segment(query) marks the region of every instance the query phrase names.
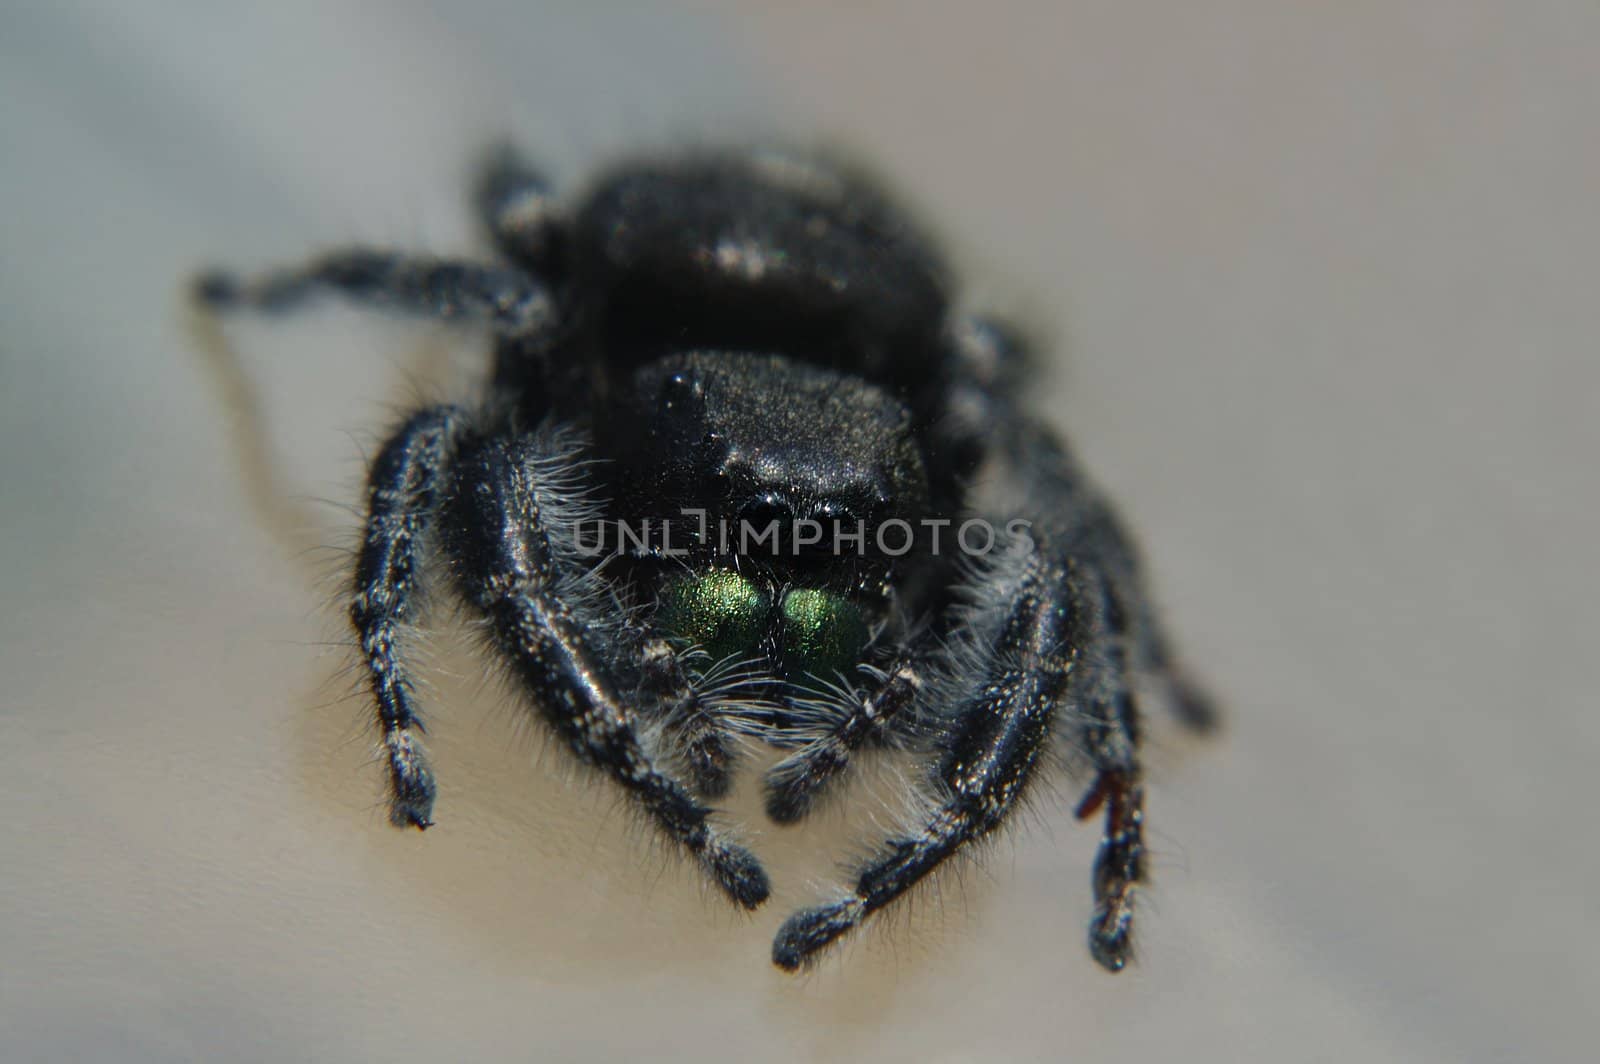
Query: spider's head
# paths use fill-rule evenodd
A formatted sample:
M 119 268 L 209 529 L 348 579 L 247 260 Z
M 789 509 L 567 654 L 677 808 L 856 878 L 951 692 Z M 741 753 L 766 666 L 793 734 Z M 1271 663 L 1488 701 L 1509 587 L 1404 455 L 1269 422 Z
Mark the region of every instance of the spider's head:
M 680 563 L 666 570 L 660 597 L 666 625 L 717 655 L 769 645 L 805 671 L 824 673 L 846 668 L 859 655 L 870 623 L 887 602 L 896 560 L 915 552 L 930 503 L 927 472 L 909 408 L 862 379 L 779 356 L 695 352 L 668 356 L 638 368 L 620 389 L 597 432 L 616 473 L 615 496 L 626 521 L 670 522 Z
M 704 511 L 713 533 L 725 523 L 731 535 L 748 525 L 747 549 L 734 551 L 787 569 L 803 569 L 858 557 L 883 556 L 878 532 L 891 520 L 915 525 L 929 510 L 928 478 L 909 409 L 877 387 L 855 377 L 775 355 L 694 352 L 667 356 L 638 368 L 620 389 L 597 432 L 618 473 L 618 497 L 626 513 L 641 518 L 681 520 L 685 511 Z M 866 540 L 862 551 L 836 549 L 834 532 L 854 533 L 859 526 Z M 777 543 L 757 537 L 769 527 L 776 527 Z M 885 544 L 898 554 L 899 538 Z

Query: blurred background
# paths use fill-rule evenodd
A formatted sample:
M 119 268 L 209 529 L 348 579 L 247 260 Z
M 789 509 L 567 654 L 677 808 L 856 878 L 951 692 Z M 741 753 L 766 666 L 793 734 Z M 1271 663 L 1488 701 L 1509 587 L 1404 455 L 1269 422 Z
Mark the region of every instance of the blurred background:
M 15 1060 L 809 1059 L 1583 1060 L 1600 980 L 1593 768 L 1600 743 L 1588 657 L 1596 648 L 1600 225 L 1594 65 L 1600 10 L 1591 2 L 1069 3 L 315 4 L 61 3 L 0 8 L 0 792 L 0 1059 Z M 617 152 L 712 138 L 842 143 L 872 161 L 943 235 L 977 305 L 1009 311 L 1052 341 L 1052 373 L 1038 400 L 1124 504 L 1186 650 L 1228 706 L 1228 733 L 1209 744 L 1156 734 L 1150 804 L 1157 881 L 1143 915 L 1141 964 L 1113 979 L 1083 949 L 1095 829 L 1071 821 L 1069 785 L 988 855 L 798 980 L 770 968 L 768 944 L 782 916 L 840 884 L 836 823 L 789 838 L 735 807 L 778 880 L 772 905 L 736 918 L 540 740 L 444 630 L 430 650 L 441 825 L 425 837 L 388 830 L 362 702 L 347 698 L 335 595 L 365 455 L 396 411 L 423 396 L 472 393 L 482 340 L 331 309 L 283 325 L 230 328 L 255 392 L 216 377 L 182 311 L 181 287 L 197 264 L 263 265 L 353 240 L 461 253 L 479 248 L 461 194 L 473 153 L 508 132 L 571 184 Z M 248 476 L 255 430 L 266 436 L 273 482 Z

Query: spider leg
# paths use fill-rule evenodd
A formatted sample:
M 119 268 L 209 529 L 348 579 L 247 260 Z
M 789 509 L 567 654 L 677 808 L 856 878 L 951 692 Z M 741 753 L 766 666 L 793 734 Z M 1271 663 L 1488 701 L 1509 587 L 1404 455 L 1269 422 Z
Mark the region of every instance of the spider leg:
M 370 689 L 375 699 L 391 780 L 391 821 L 398 826 L 429 827 L 436 781 L 416 737 L 422 730 L 413 701 L 412 688 L 397 649 L 400 629 L 410 618 L 420 572 L 423 541 L 441 501 L 444 475 L 466 423 L 466 414 L 452 407 L 436 407 L 414 414 L 384 445 L 370 469 L 368 515 L 357 559 L 349 614 L 365 661 Z
M 947 334 L 945 355 L 949 387 L 941 414 L 934 422 L 941 452 L 967 476 L 992 445 L 992 425 L 1013 425 L 1000 445 L 1014 469 L 1034 471 L 1026 495 L 1048 500 L 1075 530 L 1075 552 L 1090 554 L 1115 579 L 1133 605 L 1130 632 L 1134 668 L 1158 678 L 1166 687 L 1172 713 L 1186 728 L 1203 733 L 1217 729 L 1221 716 L 1212 699 L 1182 666 L 1144 588 L 1138 551 L 1118 519 L 1062 447 L 1029 424 L 1015 402 L 1027 370 L 1037 359 L 1023 334 L 1003 322 L 977 316 L 958 319 Z
M 773 945 L 773 960 L 778 967 L 793 971 L 873 913 L 894 901 L 961 848 L 998 827 L 1014 807 L 1046 745 L 1055 708 L 1065 690 L 1073 661 L 1093 634 L 1085 629 L 1086 613 L 1075 606 L 1076 568 L 1038 551 L 1028 553 L 1020 578 L 1004 599 L 998 632 L 966 686 L 968 691 L 940 743 L 942 754 L 934 779 L 944 798 L 916 832 L 890 841 L 885 852 L 861 869 L 853 895 L 841 901 L 794 913 L 781 928 Z M 1002 593 L 1000 576 L 989 576 L 992 586 L 978 589 L 993 596 Z
M 1171 649 L 1171 643 L 1147 601 L 1146 607 L 1136 616 L 1133 642 L 1139 668 L 1157 677 L 1165 684 L 1172 713 L 1179 723 L 1191 731 L 1200 734 L 1213 733 L 1221 727 L 1222 715 L 1211 695 L 1184 668 Z
M 1056 510 L 1070 523 L 1074 553 L 1092 560 L 1098 569 L 1106 574 L 1112 598 L 1113 626 L 1128 637 L 1129 668 L 1155 677 L 1166 686 L 1168 707 L 1179 722 L 1194 732 L 1207 733 L 1220 725 L 1220 714 L 1211 698 L 1181 665 L 1160 622 L 1144 580 L 1139 550 L 1112 509 L 1059 443 L 1035 427 L 1016 432 L 1012 441 L 1015 468 L 1032 470 L 1033 488 L 1040 497 L 1057 500 Z
M 532 475 L 540 457 L 529 453 L 527 442 L 488 441 L 457 463 L 458 476 L 449 502 L 448 542 L 464 597 L 487 618 L 497 646 L 527 690 L 535 693 L 546 720 L 579 758 L 597 767 L 623 789 L 668 837 L 693 854 L 726 894 L 745 909 L 757 907 L 769 894 L 768 879 L 753 854 L 726 839 L 709 821 L 709 812 L 684 786 L 661 769 L 641 742 L 638 716 L 621 698 L 605 661 L 588 635 L 604 623 L 584 600 L 581 584 L 565 579 L 549 539 Z
M 641 650 L 645 687 L 662 708 L 663 719 L 682 751 L 697 792 L 705 797 L 718 798 L 727 794 L 731 784 L 731 770 L 734 758 L 729 732 L 715 716 L 705 696 L 684 666 L 681 656 L 665 639 L 650 639 Z
M 1080 819 L 1105 809 L 1105 827 L 1092 876 L 1096 907 L 1090 922 L 1089 945 L 1093 957 L 1109 971 L 1121 971 L 1131 954 L 1131 935 L 1137 887 L 1146 879 L 1146 856 L 1143 841 L 1143 793 L 1139 760 L 1140 722 L 1129 673 L 1135 667 L 1153 671 L 1175 683 L 1176 677 L 1143 582 L 1137 551 L 1113 511 L 1057 440 L 1036 425 L 1017 423 L 1007 444 L 1010 460 L 1030 495 L 1049 502 L 1051 535 L 1079 561 L 1082 577 L 1076 603 L 1085 627 L 1086 651 L 1075 665 L 1069 697 L 1074 709 L 1071 738 L 1096 771 L 1096 781 L 1077 809 Z M 1187 712 L 1199 713 L 1204 703 L 1196 691 Z M 1187 711 L 1179 701 L 1180 717 Z
M 276 270 L 247 281 L 225 271 L 207 271 L 195 281 L 194 296 L 201 305 L 213 310 L 247 308 L 269 313 L 288 312 L 323 293 L 337 293 L 355 301 L 441 320 L 490 326 L 497 334 L 510 337 L 534 336 L 550 327 L 556 319 L 556 303 L 550 291 L 526 272 L 513 268 L 423 257 L 364 248 L 337 250 L 300 267 Z
M 913 703 L 923 682 L 908 657 L 902 657 L 886 670 L 872 688 L 854 700 L 847 715 L 825 733 L 775 764 L 766 775 L 766 812 L 777 823 L 793 823 L 804 817 L 813 807 L 817 798 L 848 766 L 854 752 L 869 739 L 881 735 L 897 715 Z
M 1096 780 L 1076 811 L 1078 819 L 1086 819 L 1105 806 L 1105 826 L 1092 873 L 1095 909 L 1090 921 L 1088 938 L 1091 955 L 1110 972 L 1122 971 L 1130 955 L 1136 890 L 1146 880 L 1146 859 L 1143 841 L 1143 806 L 1142 771 L 1138 758 L 1139 720 L 1127 668 L 1126 633 L 1120 629 L 1123 610 L 1110 583 L 1098 577 L 1085 577 L 1078 603 L 1093 651 L 1082 655 L 1069 692 L 1078 740 L 1096 771 Z
M 553 260 L 559 254 L 561 229 L 549 179 L 509 145 L 499 145 L 488 154 L 480 168 L 474 191 L 474 207 L 480 221 L 499 250 L 511 260 L 541 271 L 554 265 Z

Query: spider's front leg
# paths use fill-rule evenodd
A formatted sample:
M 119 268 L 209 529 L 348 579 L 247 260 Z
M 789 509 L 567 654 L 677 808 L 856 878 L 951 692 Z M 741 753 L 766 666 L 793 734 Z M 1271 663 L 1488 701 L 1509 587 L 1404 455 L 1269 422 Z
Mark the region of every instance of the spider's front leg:
M 773 962 L 792 971 L 881 908 L 893 902 L 960 849 L 1001 825 L 1018 801 L 1047 742 L 1055 708 L 1066 689 L 1070 668 L 1091 635 L 1083 629 L 1084 612 L 1074 608 L 1075 571 L 1063 558 L 1035 549 L 1020 560 L 1020 574 L 996 568 L 976 601 L 999 601 L 1000 614 L 994 641 L 985 649 L 982 667 L 962 679 L 963 699 L 940 743 L 941 755 L 934 781 L 943 799 L 916 833 L 890 841 L 884 854 L 861 870 L 853 895 L 839 902 L 795 913 L 782 927 L 773 945 Z
M 453 407 L 436 407 L 414 414 L 384 445 L 370 469 L 368 516 L 357 560 L 349 616 L 356 633 L 376 707 L 391 777 L 391 821 L 398 826 L 430 827 L 435 791 L 434 776 L 416 738 L 422 729 L 413 700 L 413 688 L 399 654 L 399 632 L 411 618 L 420 572 L 425 538 L 442 500 L 446 472 L 455 449 L 466 430 L 467 416 Z
M 447 541 L 463 596 L 487 618 L 497 646 L 550 724 L 579 758 L 597 767 L 624 789 L 668 837 L 692 853 L 727 895 L 744 908 L 756 908 L 769 894 L 768 878 L 753 854 L 731 842 L 709 822 L 709 812 L 683 785 L 660 768 L 641 742 L 639 718 L 619 695 L 615 671 L 620 661 L 606 655 L 607 633 L 616 634 L 599 604 L 585 595 L 581 579 L 568 574 L 548 535 L 535 476 L 546 459 L 527 438 L 515 441 L 483 441 L 461 457 L 447 510 Z

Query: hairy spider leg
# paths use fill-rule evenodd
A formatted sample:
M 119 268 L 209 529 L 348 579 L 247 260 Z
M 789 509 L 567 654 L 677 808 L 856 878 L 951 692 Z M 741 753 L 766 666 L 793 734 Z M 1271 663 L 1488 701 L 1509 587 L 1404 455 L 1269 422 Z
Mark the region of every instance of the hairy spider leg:
M 465 413 L 453 407 L 434 407 L 412 415 L 381 449 L 369 472 L 368 515 L 356 563 L 349 614 L 367 670 L 390 770 L 392 822 L 398 826 L 429 827 L 436 790 L 434 776 L 416 737 L 423 730 L 414 705 L 412 685 L 402 663 L 398 647 L 400 629 L 410 618 L 420 576 L 424 539 L 442 499 L 445 473 L 467 422 Z
M 1144 607 L 1136 614 L 1133 641 L 1137 668 L 1158 678 L 1166 687 L 1167 701 L 1174 717 L 1187 730 L 1200 735 L 1215 733 L 1222 725 L 1222 715 L 1210 693 L 1195 681 L 1171 649 L 1171 643 L 1156 615 L 1151 598 L 1147 594 L 1143 599 Z
M 363 248 L 335 251 L 299 267 L 272 271 L 250 281 L 223 271 L 208 271 L 196 280 L 193 294 L 202 305 L 214 310 L 247 308 L 270 313 L 290 311 L 322 293 L 335 293 L 366 304 L 446 321 L 488 326 L 499 336 L 526 337 L 550 328 L 557 316 L 556 302 L 548 289 L 522 270 Z
M 554 266 L 554 259 L 562 250 L 562 218 L 548 178 L 510 145 L 500 144 L 487 153 L 479 166 L 473 192 L 473 207 L 480 223 L 501 253 L 511 260 L 538 272 Z
M 1143 792 L 1139 759 L 1140 721 L 1130 676 L 1130 659 L 1148 654 L 1159 638 L 1140 578 L 1137 552 L 1112 511 L 1053 435 L 1024 422 L 1017 425 L 1006 444 L 1030 494 L 1049 501 L 1054 534 L 1073 558 L 1073 608 L 1079 617 L 1082 652 L 1075 663 L 1068 698 L 1072 710 L 1069 740 L 1087 757 L 1097 776 L 1076 814 L 1085 819 L 1104 805 L 1107 818 L 1093 873 L 1095 904 L 1088 935 L 1091 955 L 1113 973 L 1124 968 L 1131 954 L 1135 894 L 1147 873 L 1143 834 Z
M 753 854 L 726 839 L 709 821 L 709 812 L 684 786 L 656 765 L 641 743 L 637 716 L 618 696 L 613 681 L 585 639 L 586 621 L 555 592 L 560 577 L 530 475 L 539 457 L 528 453 L 529 440 L 486 440 L 458 460 L 456 481 L 447 506 L 446 546 L 454 559 L 462 594 L 489 622 L 498 648 L 528 691 L 540 692 L 539 707 L 550 724 L 580 759 L 594 765 L 624 789 L 671 839 L 693 854 L 726 894 L 745 909 L 755 908 L 769 896 L 768 878 Z
M 1137 757 L 1139 720 L 1127 670 L 1126 633 L 1118 626 L 1122 610 L 1111 585 L 1086 565 L 1080 568 L 1074 607 L 1080 613 L 1090 651 L 1081 655 L 1069 692 L 1079 743 L 1096 771 L 1096 781 L 1076 812 L 1084 820 L 1104 804 L 1107 817 L 1093 872 L 1095 909 L 1090 921 L 1088 939 L 1092 957 L 1110 972 L 1123 970 L 1131 953 L 1135 893 L 1147 876 L 1142 830 L 1143 810 L 1142 770 Z
M 1210 694 L 1195 682 L 1173 650 L 1143 578 L 1137 549 L 1114 512 L 1096 492 L 1083 490 L 1090 482 L 1058 442 L 1029 424 L 1014 403 L 1015 381 L 1022 368 L 1036 360 L 1020 332 L 1002 322 L 977 317 L 963 319 L 947 341 L 953 367 L 951 397 L 942 420 L 946 432 L 965 424 L 970 435 L 975 425 L 986 435 L 986 426 L 997 424 L 1014 426 L 1004 445 L 1010 452 L 1009 461 L 1015 469 L 1035 469 L 1039 498 L 1063 500 L 1063 509 L 1074 516 L 1078 539 L 1088 541 L 1096 558 L 1120 588 L 1118 598 L 1130 604 L 1129 633 L 1133 669 L 1156 678 L 1165 686 L 1167 707 L 1182 726 L 1195 733 L 1214 733 L 1221 725 L 1221 714 Z

